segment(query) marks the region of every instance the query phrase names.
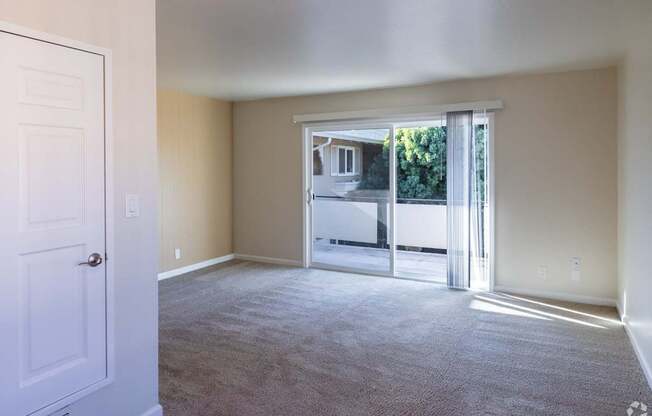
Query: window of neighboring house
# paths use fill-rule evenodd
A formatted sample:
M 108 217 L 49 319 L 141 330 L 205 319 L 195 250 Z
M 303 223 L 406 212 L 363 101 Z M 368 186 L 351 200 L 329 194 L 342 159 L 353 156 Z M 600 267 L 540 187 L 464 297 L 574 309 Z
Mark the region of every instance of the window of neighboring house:
M 333 150 L 332 154 L 333 158 L 332 168 L 332 175 L 337 176 L 352 176 L 358 174 L 358 167 L 356 161 L 359 149 L 351 146 L 333 146 Z

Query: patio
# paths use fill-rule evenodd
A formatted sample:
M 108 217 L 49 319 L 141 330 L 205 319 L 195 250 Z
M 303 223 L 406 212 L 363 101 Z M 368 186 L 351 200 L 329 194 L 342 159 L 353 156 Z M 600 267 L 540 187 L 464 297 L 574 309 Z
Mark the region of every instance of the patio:
M 316 239 L 313 243 L 313 262 L 341 267 L 382 272 L 389 272 L 389 250 L 384 249 L 331 244 L 329 240 L 323 239 Z M 398 250 L 396 256 L 396 272 L 398 277 L 410 278 L 439 283 L 446 283 L 446 270 L 447 258 L 445 254 L 429 253 Z

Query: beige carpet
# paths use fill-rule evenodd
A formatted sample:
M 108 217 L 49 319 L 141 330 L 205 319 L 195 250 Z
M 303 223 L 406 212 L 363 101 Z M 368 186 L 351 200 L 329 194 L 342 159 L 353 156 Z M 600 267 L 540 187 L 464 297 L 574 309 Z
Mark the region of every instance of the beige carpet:
M 652 395 L 613 308 L 533 301 L 504 295 L 451 291 L 434 284 L 323 271 L 292 268 L 242 262 L 160 282 L 160 395 L 166 416 L 277 415 L 625 415 L 627 406 L 636 399 L 652 405 Z

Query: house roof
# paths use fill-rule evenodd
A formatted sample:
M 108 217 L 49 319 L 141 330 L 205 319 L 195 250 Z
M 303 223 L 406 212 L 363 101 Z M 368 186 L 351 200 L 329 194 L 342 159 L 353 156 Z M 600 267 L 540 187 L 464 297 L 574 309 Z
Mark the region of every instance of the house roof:
M 327 137 L 344 140 L 351 140 L 372 143 L 383 143 L 389 132 L 387 129 L 363 129 L 359 130 L 324 131 L 314 133 L 314 136 Z

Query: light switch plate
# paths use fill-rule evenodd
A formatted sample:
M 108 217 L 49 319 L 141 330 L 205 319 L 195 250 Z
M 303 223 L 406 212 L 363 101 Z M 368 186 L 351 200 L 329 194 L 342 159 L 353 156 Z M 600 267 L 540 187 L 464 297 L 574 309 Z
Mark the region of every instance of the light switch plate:
M 180 258 L 181 260 L 181 249 L 179 248 L 175 248 L 174 253 L 175 251 L 175 259 L 179 260 Z
M 139 195 L 133 194 L 126 194 L 125 201 L 125 217 L 129 218 L 138 217 L 140 213 Z

